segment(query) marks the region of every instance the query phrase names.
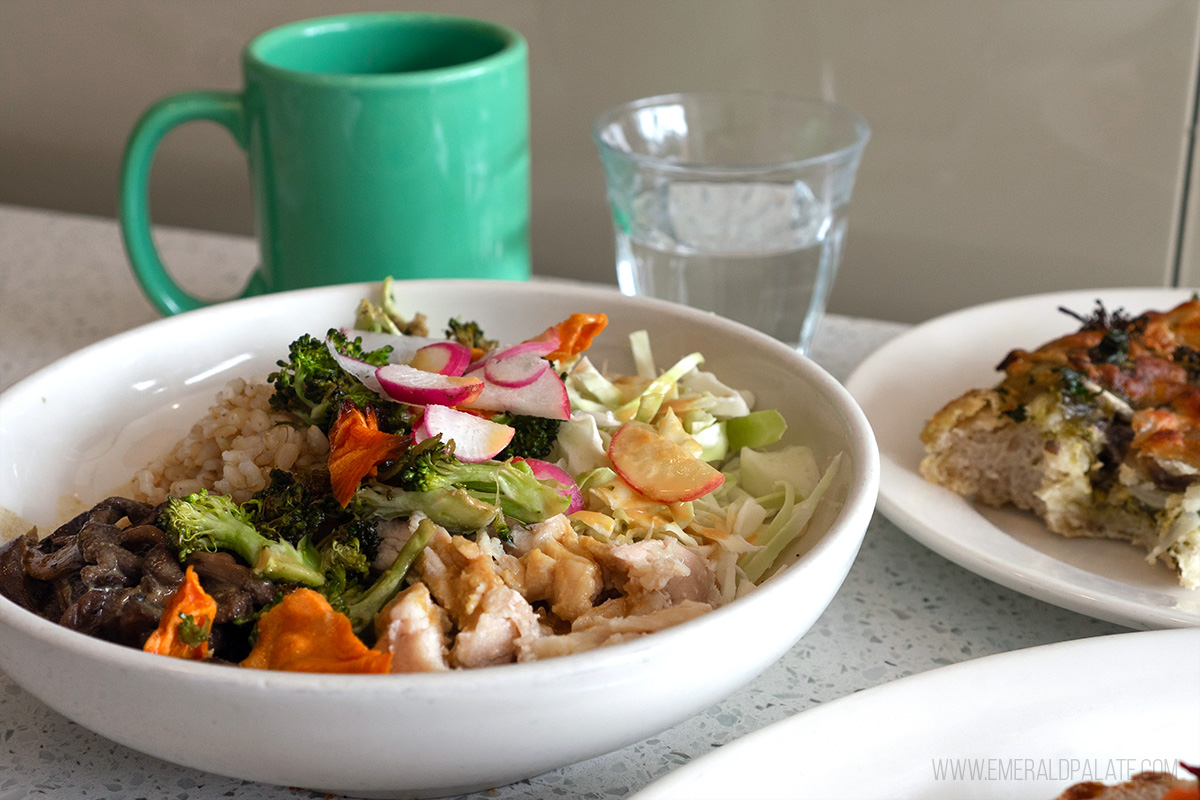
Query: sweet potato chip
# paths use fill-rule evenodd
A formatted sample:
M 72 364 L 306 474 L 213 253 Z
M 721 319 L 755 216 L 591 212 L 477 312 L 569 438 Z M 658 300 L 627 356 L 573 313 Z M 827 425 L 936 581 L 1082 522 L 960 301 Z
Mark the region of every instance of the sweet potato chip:
M 353 632 L 350 621 L 346 616 L 334 610 L 323 595 L 310 589 L 300 588 L 288 593 L 279 604 L 265 613 L 258 622 L 256 645 L 240 666 L 251 668 L 316 673 L 389 673 L 392 654 L 369 649 Z

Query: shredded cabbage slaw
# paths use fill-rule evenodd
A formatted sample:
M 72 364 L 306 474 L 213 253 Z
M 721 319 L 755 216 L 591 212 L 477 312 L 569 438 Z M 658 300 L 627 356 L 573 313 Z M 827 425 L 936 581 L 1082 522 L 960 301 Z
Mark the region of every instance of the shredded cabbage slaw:
M 723 603 L 749 591 L 767 573 L 784 550 L 802 536 L 840 467 L 841 453 L 822 469 L 810 447 L 794 444 L 766 449 L 777 442 L 786 426 L 775 410 L 754 411 L 755 394 L 727 386 L 714 374 L 702 369 L 705 359 L 700 352 L 688 354 L 664 370 L 658 370 L 647 331 L 636 331 L 628 336 L 636 372 L 629 376 L 608 376 L 584 354 L 567 364 L 565 381 L 572 409 L 571 418 L 563 424 L 550 458 L 577 480 L 585 507 L 568 516 L 575 531 L 612 542 L 672 537 L 704 554 L 714 566 Z M 720 469 L 725 481 L 709 494 L 684 502 L 658 503 L 637 492 L 615 472 L 607 452 L 614 433 L 631 421 L 649 424 L 660 434 Z M 755 448 L 741 443 L 753 439 Z

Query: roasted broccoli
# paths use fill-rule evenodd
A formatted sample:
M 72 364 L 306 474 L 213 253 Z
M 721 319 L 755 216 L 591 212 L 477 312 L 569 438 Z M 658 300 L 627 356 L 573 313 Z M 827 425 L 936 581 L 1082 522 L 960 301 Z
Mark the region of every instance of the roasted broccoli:
M 428 440 L 409 452 L 403 462 L 380 474 L 378 480 L 359 489 L 356 498 L 359 516 L 373 515 L 392 519 L 420 511 L 437 523 L 455 531 L 475 531 L 495 522 L 503 528 L 506 516 L 527 524 L 539 522 L 566 510 L 570 502 L 556 483 L 537 480 L 528 464 L 518 460 L 463 462 L 454 456 L 451 448 L 444 446 L 437 440 Z
M 326 580 L 319 589 L 336 609 L 345 611 L 346 596 L 356 592 L 369 575 L 371 563 L 377 552 L 379 539 L 375 531 L 375 522 L 359 520 L 338 528 L 324 538 L 317 547 L 320 557 L 320 566 Z
M 560 420 L 533 416 L 504 414 L 494 417 L 493 421 L 510 426 L 514 429 L 514 435 L 508 446 L 496 456 L 497 460 L 503 460 L 515 457 L 543 459 L 549 454 L 557 438 L 561 424 Z
M 267 377 L 276 389 L 270 400 L 272 408 L 292 412 L 307 424 L 315 424 L 328 434 L 343 399 L 349 399 L 362 409 L 369 403 L 382 404 L 382 398 L 340 367 L 324 341 L 306 334 L 290 344 L 288 361 L 277 361 L 279 369 Z M 363 350 L 361 336 L 352 340 L 336 329 L 330 329 L 327 335 L 329 342 L 342 354 L 378 366 L 385 365 L 392 348 L 385 347 L 369 352 Z
M 460 486 L 423 492 L 406 490 L 376 483 L 362 485 L 356 492 L 354 504 L 370 514 L 386 519 L 403 518 L 420 511 L 438 524 L 455 532 L 473 532 L 485 528 L 494 523 L 503 524 L 502 510 L 499 506 L 477 499 Z
M 241 557 L 258 575 L 273 580 L 318 587 L 325 582 L 320 553 L 307 535 L 294 545 L 289 541 L 266 538 L 254 525 L 253 512 L 236 503 L 231 497 L 210 494 L 205 490 L 180 498 L 170 498 L 159 516 L 159 524 L 177 551 L 181 563 L 194 551 L 229 551 Z
M 470 348 L 486 352 L 496 347 L 498 343 L 496 340 L 486 338 L 477 322 L 462 322 L 456 318 L 451 318 L 448 323 L 444 335 L 449 339 L 454 340 Z
M 315 542 L 334 527 L 353 519 L 332 497 L 327 472 L 292 473 L 273 468 L 268 486 L 256 493 L 244 507 L 253 515 L 255 527 L 269 537 L 284 539 L 294 544 L 306 536 Z
M 296 544 L 305 540 L 315 543 L 319 558 L 319 567 L 326 580 L 318 589 L 334 604 L 367 577 L 379 546 L 376 521 L 357 518 L 333 498 L 327 473 L 323 471 L 292 473 L 281 470 L 272 470 L 270 484 L 242 506 L 251 516 L 257 529 L 269 538 L 277 538 Z

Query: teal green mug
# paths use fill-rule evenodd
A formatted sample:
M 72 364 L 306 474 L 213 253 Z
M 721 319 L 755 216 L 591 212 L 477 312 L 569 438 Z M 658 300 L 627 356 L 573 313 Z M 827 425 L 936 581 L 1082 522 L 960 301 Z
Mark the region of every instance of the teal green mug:
M 269 30 L 252 40 L 243 52 L 243 92 L 196 91 L 170 95 L 147 109 L 130 135 L 121 171 L 120 225 L 131 266 L 148 298 L 164 314 L 179 313 L 211 303 L 183 291 L 165 268 L 152 238 L 148 200 L 151 162 L 161 138 L 175 126 L 204 119 L 224 126 L 247 155 L 261 259 L 242 296 L 345 282 L 441 277 L 525 280 L 529 278 L 529 136 L 527 46 L 520 34 L 491 22 L 436 14 L 368 13 L 300 21 Z

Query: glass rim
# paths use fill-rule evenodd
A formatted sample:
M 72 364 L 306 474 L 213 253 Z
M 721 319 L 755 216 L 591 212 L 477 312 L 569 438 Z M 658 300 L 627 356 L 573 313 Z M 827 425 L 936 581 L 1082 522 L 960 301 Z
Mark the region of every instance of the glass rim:
M 663 172 L 702 173 L 725 176 L 782 172 L 848 159 L 852 161 L 860 155 L 871 135 L 870 125 L 860 113 L 844 105 L 827 99 L 780 90 L 735 89 L 675 92 L 635 99 L 608 108 L 598 115 L 592 125 L 592 138 L 603 153 L 609 153 L 644 167 L 651 167 Z M 623 115 L 658 106 L 680 105 L 685 101 L 706 98 L 727 100 L 741 98 L 782 101 L 792 105 L 819 107 L 851 124 L 855 138 L 847 145 L 808 157 L 757 163 L 726 165 L 659 157 L 617 147 L 604 139 L 603 132 Z

